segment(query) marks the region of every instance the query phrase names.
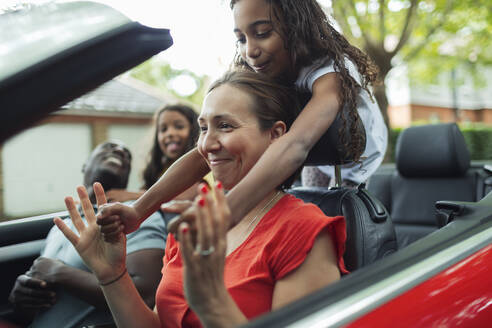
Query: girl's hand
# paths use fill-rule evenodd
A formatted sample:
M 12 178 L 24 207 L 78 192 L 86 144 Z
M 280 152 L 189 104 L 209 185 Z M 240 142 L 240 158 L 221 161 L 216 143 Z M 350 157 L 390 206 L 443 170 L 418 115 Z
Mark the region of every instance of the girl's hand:
M 74 200 L 70 197 L 65 197 L 65 203 L 73 223 L 79 235 L 66 226 L 64 222 L 58 217 L 54 219 L 54 222 L 64 235 L 73 245 L 85 263 L 94 273 L 100 282 L 110 281 L 119 275 L 125 270 L 126 250 L 126 236 L 121 230 L 114 235 L 111 243 L 105 241 L 99 227 L 96 223 L 96 217 L 85 187 L 79 186 L 77 190 L 85 217 L 87 225 L 82 219 L 75 205 Z M 94 191 L 96 196 L 98 207 L 106 203 L 106 199 L 102 185 L 99 183 L 94 183 Z
M 193 201 L 189 200 L 172 200 L 172 201 L 165 203 L 164 202 L 161 206 L 161 210 L 164 212 L 169 213 L 181 214 L 182 213 L 193 206 Z
M 194 245 L 196 241 L 196 223 L 195 223 L 197 215 L 195 206 L 193 201 L 187 200 L 174 200 L 169 202 L 168 202 L 161 205 L 161 211 L 167 213 L 171 213 L 178 214 L 168 222 L 167 227 L 166 226 L 168 232 L 173 234 L 178 241 L 179 237 L 177 234 L 177 230 L 180 224 L 184 222 L 188 223 L 189 233 L 191 234 Z
M 106 203 L 101 206 L 98 206 L 97 222 L 106 241 L 113 241 L 114 238 L 118 239 L 119 234 L 122 230 L 126 234 L 136 231 L 140 225 L 139 217 L 134 207 L 119 203 L 114 203 L 108 204 Z
M 216 308 L 221 304 L 225 304 L 228 293 L 224 283 L 224 268 L 227 244 L 226 236 L 229 223 L 230 213 L 220 182 L 215 189 L 215 201 L 205 184 L 199 187 L 199 195 L 195 203 L 197 233 L 196 244 L 193 240 L 188 223 L 184 222 L 180 224 L 178 231 L 181 255 L 184 260 L 184 290 L 187 301 L 190 306 L 201 318 L 208 313 L 210 308 Z

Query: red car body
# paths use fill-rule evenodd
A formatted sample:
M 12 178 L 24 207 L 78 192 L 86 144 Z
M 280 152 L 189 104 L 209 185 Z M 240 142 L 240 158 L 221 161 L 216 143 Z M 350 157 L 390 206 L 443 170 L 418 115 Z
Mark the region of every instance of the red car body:
M 492 245 L 488 245 L 470 256 L 383 305 L 345 326 L 350 328 L 363 327 L 397 327 L 401 328 L 428 327 L 462 327 L 464 328 L 492 327 Z

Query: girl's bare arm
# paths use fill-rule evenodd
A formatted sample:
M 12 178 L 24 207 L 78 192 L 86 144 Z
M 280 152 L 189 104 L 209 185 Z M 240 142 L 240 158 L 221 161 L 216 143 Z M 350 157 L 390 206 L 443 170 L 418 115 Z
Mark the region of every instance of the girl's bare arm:
M 329 73 L 316 80 L 313 86 L 313 93 L 312 97 L 297 118 L 288 132 L 273 143 L 269 147 L 250 171 L 226 196 L 232 213 L 232 225 L 236 223 L 258 203 L 267 196 L 268 192 L 279 185 L 296 171 L 304 162 L 310 150 L 332 124 L 339 110 L 340 102 L 338 97 L 339 91 L 339 83 L 336 73 Z
M 151 214 L 158 210 L 162 203 L 169 201 L 186 190 L 194 184 L 202 179 L 210 170 L 206 162 L 196 148 L 184 155 L 170 166 L 156 183 L 141 196 L 133 205 L 141 219 L 145 219 Z

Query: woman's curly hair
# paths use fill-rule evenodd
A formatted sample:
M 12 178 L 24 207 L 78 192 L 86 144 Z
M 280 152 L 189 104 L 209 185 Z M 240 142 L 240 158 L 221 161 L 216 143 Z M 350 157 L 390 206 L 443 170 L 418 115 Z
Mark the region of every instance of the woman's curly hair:
M 328 60 L 333 60 L 334 68 L 340 81 L 340 94 L 341 108 L 346 111 L 348 115 L 340 115 L 343 122 L 340 134 L 343 139 L 345 139 L 347 127 L 349 130 L 350 140 L 342 140 L 342 144 L 346 147 L 348 156 L 358 161 L 365 148 L 365 132 L 360 130 L 360 118 L 357 111 L 357 100 L 361 87 L 371 95 L 369 85 L 377 80 L 378 69 L 366 54 L 356 47 L 350 44 L 345 37 L 334 28 L 316 0 L 263 0 L 271 5 L 271 17 L 275 17 L 275 21 L 279 22 L 279 33 L 283 36 L 285 45 L 290 55 L 296 74 L 304 67 L 317 63 L 321 66 Z M 361 85 L 350 75 L 345 63 L 345 58 L 350 59 L 357 68 L 361 78 Z M 234 66 L 251 69 L 241 57 L 237 51 L 234 60 Z M 230 0 L 231 9 L 241 0 Z

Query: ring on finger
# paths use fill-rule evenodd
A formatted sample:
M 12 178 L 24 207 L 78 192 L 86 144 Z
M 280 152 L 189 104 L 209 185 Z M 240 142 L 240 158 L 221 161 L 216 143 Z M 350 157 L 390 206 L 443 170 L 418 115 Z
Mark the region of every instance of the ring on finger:
M 215 251 L 215 247 L 214 246 L 210 246 L 207 250 L 200 250 L 199 254 L 203 257 L 206 257 L 210 255 Z

